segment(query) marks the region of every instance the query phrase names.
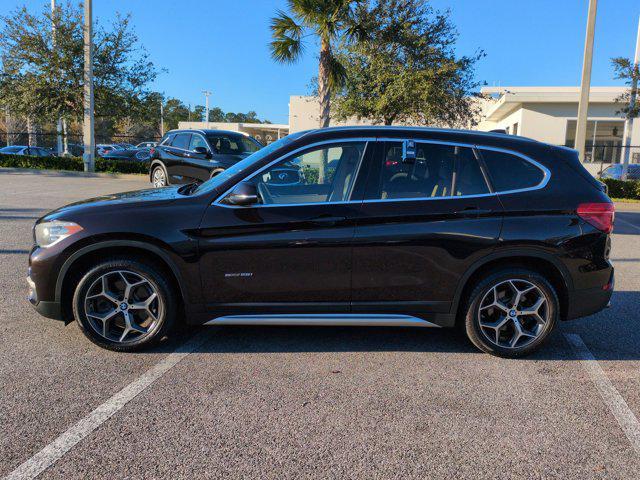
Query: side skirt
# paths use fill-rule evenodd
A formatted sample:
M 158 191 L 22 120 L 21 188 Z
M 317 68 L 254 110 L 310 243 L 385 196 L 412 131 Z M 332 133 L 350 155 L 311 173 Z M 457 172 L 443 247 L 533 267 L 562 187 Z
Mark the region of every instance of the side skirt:
M 228 315 L 215 318 L 204 323 L 206 325 L 280 325 L 335 326 L 391 326 L 424 327 L 440 327 L 434 323 L 407 315 L 383 314 L 278 314 L 256 315 Z

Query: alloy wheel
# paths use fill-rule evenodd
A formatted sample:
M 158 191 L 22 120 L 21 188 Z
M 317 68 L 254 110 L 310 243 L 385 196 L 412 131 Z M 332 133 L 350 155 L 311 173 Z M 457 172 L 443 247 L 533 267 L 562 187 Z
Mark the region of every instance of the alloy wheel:
M 162 300 L 153 284 L 147 279 L 141 275 L 127 270 L 116 270 L 102 275 L 93 282 L 87 292 L 84 300 L 85 314 L 92 329 L 103 338 L 121 344 L 135 342 L 154 333 L 160 325 L 164 307 Z
M 544 292 L 536 285 L 526 280 L 520 279 L 509 279 L 496 284 L 487 291 L 480 302 L 477 316 L 481 332 L 488 341 L 499 347 L 512 349 L 525 347 L 543 335 L 549 323 L 550 308 L 548 299 Z
M 166 176 L 163 168 L 159 167 L 156 167 L 153 172 L 153 185 L 158 188 L 163 187 L 167 185 Z

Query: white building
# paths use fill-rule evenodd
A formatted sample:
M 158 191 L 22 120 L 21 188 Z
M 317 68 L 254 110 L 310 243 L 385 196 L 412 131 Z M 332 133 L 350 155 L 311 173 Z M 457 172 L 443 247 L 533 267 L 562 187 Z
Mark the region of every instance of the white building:
M 579 87 L 484 87 L 481 92 L 492 97 L 484 106 L 483 117 L 477 128 L 483 131 L 503 129 L 512 134 L 520 135 L 556 145 L 574 146 L 579 95 Z M 622 105 L 615 100 L 625 92 L 625 87 L 591 87 L 590 104 L 588 112 L 586 162 L 603 163 L 619 162 L 621 157 L 625 121 L 618 112 Z M 634 122 L 631 141 L 633 162 L 640 162 L 640 120 Z
M 482 115 L 476 129 L 483 131 L 498 129 L 506 130 L 510 134 L 520 135 L 555 145 L 574 146 L 579 94 L 579 87 L 486 87 L 481 90 L 488 98 L 482 101 Z M 624 130 L 624 120 L 618 112 L 622 106 L 615 101 L 625 91 L 625 87 L 592 87 L 588 114 L 586 162 L 593 164 L 591 170 L 598 171 L 606 164 L 620 161 Z M 291 132 L 309 129 L 318 128 L 319 104 L 313 97 L 301 96 L 291 96 L 289 106 L 289 124 Z M 640 164 L 640 119 L 634 122 L 632 136 L 632 161 Z M 371 124 L 365 121 L 349 121 L 348 125 Z M 340 122 L 332 122 L 332 125 L 345 125 Z

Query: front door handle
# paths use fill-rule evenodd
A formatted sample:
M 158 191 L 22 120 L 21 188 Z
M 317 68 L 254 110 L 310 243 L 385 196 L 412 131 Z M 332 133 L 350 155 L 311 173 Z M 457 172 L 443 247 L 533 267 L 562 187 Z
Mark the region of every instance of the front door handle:
M 332 226 L 337 224 L 346 220 L 346 217 L 342 216 L 330 216 L 321 216 L 311 219 L 310 222 L 315 225 L 326 226 Z

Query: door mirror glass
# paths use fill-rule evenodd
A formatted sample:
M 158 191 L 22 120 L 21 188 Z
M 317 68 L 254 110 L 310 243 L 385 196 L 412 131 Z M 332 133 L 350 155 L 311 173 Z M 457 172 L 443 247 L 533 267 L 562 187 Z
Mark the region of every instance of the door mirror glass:
M 402 146 L 402 158 L 403 162 L 412 162 L 416 160 L 417 151 L 416 142 L 412 140 L 404 140 Z
M 251 183 L 244 182 L 239 184 L 233 189 L 231 193 L 226 196 L 222 203 L 237 206 L 248 206 L 260 203 L 260 198 L 256 186 Z

